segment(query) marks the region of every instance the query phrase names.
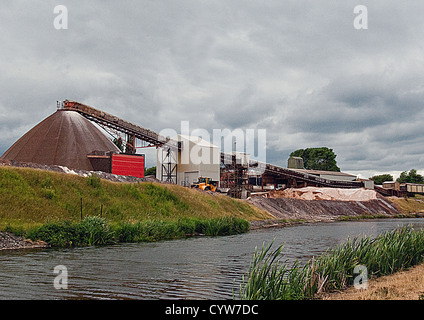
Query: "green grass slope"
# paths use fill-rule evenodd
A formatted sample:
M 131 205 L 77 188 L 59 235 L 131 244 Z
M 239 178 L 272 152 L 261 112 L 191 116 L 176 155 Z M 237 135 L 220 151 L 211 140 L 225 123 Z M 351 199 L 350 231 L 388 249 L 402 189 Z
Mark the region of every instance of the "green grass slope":
M 257 220 L 270 218 L 269 214 L 245 202 L 222 195 L 212 195 L 180 186 L 146 182 L 140 183 L 115 183 L 93 176 L 84 178 L 79 176 L 27 168 L 0 167 L 0 230 L 11 229 L 27 230 L 44 224 L 62 221 L 77 222 L 81 221 L 81 206 L 83 217 L 102 215 L 110 224 L 127 223 L 135 223 L 154 220 L 167 221 L 177 221 L 183 218 L 209 219 L 221 217 L 228 217 L 241 218 L 248 220 Z

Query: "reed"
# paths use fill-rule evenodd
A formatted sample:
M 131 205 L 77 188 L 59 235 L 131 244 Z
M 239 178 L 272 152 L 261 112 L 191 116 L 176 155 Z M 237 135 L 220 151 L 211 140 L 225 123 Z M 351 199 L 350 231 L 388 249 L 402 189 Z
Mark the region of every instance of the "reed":
M 39 227 L 33 228 L 24 235 L 33 240 L 42 240 L 54 247 L 69 247 L 76 246 L 99 245 L 109 244 L 114 242 L 113 236 L 114 236 L 106 219 L 98 217 L 87 217 L 79 223 L 72 223 L 68 221 L 55 222 L 47 223 Z
M 182 218 L 175 221 L 148 220 L 135 223 L 121 223 L 115 226 L 114 231 L 119 242 L 145 242 L 183 238 L 183 237 L 199 235 L 214 236 L 221 236 L 239 234 L 249 231 L 249 222 L 243 219 L 230 217 L 224 217 L 222 218 L 207 219 L 187 218 Z
M 276 250 L 272 250 L 272 243 L 268 246 L 263 245 L 261 250 L 255 249 L 253 260 L 250 265 L 247 278 L 243 277 L 239 295 L 241 299 L 260 300 L 288 300 L 299 299 L 303 297 L 302 289 L 304 281 L 305 274 L 297 261 L 289 267 L 287 261 L 282 262 L 282 256 L 283 246 L 279 246 Z
M 416 230 L 409 226 L 384 233 L 375 238 L 367 237 L 357 237 L 353 239 L 349 239 L 344 243 L 332 249 L 328 250 L 319 256 L 311 259 L 301 267 L 297 261 L 291 266 L 286 263 L 280 263 L 283 257 L 282 246 L 272 251 L 270 246 L 263 246 L 261 250 L 255 253 L 247 275 L 243 277 L 239 293 L 240 299 L 313 299 L 318 293 L 344 289 L 353 283 L 355 266 L 362 265 L 366 267 L 368 272 L 368 277 L 376 277 L 390 274 L 411 267 L 424 261 L 424 230 Z
M 94 245 L 102 245 L 123 242 L 147 242 L 176 239 L 202 234 L 210 236 L 222 236 L 242 233 L 249 231 L 249 222 L 243 219 L 230 217 L 210 219 L 184 218 L 176 220 L 165 221 L 161 220 L 146 220 L 133 223 L 125 223 L 111 224 L 104 218 L 95 216 L 91 217 L 87 217 L 79 223 L 73 223 L 69 221 L 51 222 L 32 229 L 23 235 L 32 240 L 42 240 L 54 247 L 68 247 Z M 23 234 L 23 230 L 11 230 L 8 231 L 19 231 Z

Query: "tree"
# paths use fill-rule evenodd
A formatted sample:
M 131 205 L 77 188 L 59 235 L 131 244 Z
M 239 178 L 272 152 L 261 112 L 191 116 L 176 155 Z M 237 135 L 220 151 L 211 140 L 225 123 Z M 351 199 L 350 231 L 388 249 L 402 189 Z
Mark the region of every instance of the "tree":
M 400 177 L 396 180 L 400 183 L 424 183 L 424 177 L 416 172 L 418 171 L 414 169 L 409 170 L 409 174 L 407 171 L 403 171 L 400 175 Z
M 303 158 L 305 169 L 315 170 L 334 171 L 340 172 L 340 168 L 338 167 L 335 159 L 336 155 L 333 150 L 326 147 L 319 148 L 312 148 L 300 149 L 295 151 L 290 154 L 290 156 L 299 157 Z
M 393 176 L 389 174 L 382 174 L 380 175 L 376 175 L 369 178 L 371 180 L 373 180 L 376 185 L 381 185 L 386 181 L 394 181 Z
M 121 151 L 122 152 L 124 151 L 123 142 L 122 138 L 120 137 L 116 138 L 115 137 L 112 141 Z
M 145 176 L 150 175 L 156 175 L 156 166 L 146 169 L 145 170 L 144 174 Z
M 130 135 L 126 136 L 128 137 L 125 147 L 125 152 L 123 153 L 130 154 L 135 154 L 135 150 L 134 146 L 135 140 L 134 136 Z

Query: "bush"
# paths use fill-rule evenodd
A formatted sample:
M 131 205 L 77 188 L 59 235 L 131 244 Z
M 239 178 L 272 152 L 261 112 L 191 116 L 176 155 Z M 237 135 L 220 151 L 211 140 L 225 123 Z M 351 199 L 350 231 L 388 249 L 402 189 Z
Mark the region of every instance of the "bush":
M 94 217 L 87 217 L 79 223 L 72 223 L 68 221 L 49 223 L 28 232 L 27 237 L 33 240 L 42 240 L 54 247 L 66 247 L 109 244 L 119 242 L 149 242 L 182 238 L 186 236 L 192 236 L 198 233 L 212 236 L 236 234 L 249 231 L 249 224 L 246 220 L 231 218 L 204 219 L 184 218 L 173 221 L 151 220 L 142 221 L 135 223 L 120 223 L 111 227 L 105 218 Z
M 81 223 L 77 224 L 78 231 L 80 234 L 82 239 L 84 239 L 83 244 L 90 245 L 101 245 L 105 244 L 112 243 L 113 236 L 113 232 L 111 231 L 106 219 L 94 216 L 90 217 L 86 217 Z
M 113 243 L 113 232 L 111 232 L 109 226 L 104 218 L 94 217 L 88 217 L 79 223 L 73 224 L 71 222 L 67 221 L 48 223 L 40 227 L 34 229 L 28 232 L 27 237 L 33 240 L 42 240 L 54 247 L 68 247 L 77 246 L 96 245 Z
M 75 227 L 71 225 L 70 221 L 62 221 L 64 222 L 52 223 L 48 223 L 40 227 L 34 229 L 28 232 L 27 237 L 32 240 L 40 240 L 44 241 L 48 243 L 54 247 L 68 247 L 74 245 L 77 241 L 78 236 L 77 236 Z
M 177 221 L 177 225 L 178 231 L 179 229 L 181 233 L 188 236 L 193 235 L 196 233 L 196 220 L 192 218 L 182 218 Z
M 221 236 L 234 234 L 238 234 L 246 232 L 249 230 L 249 222 L 244 219 L 229 217 L 225 217 L 221 218 L 217 218 L 197 221 L 196 228 L 196 232 L 210 236 Z

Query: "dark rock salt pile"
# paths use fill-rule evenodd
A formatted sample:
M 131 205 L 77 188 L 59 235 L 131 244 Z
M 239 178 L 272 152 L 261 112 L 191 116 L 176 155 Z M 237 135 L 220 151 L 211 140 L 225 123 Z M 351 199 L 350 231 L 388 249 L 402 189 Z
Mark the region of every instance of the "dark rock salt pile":
M 14 161 L 22 163 L 33 163 L 47 165 L 55 165 L 80 170 L 93 171 L 94 169 L 87 155 L 96 152 L 104 153 L 108 152 L 119 153 L 120 151 L 95 125 L 81 115 L 76 112 L 70 111 L 58 111 L 53 114 L 42 121 L 30 130 L 11 146 L 0 158 L 0 160 L 7 161 Z

